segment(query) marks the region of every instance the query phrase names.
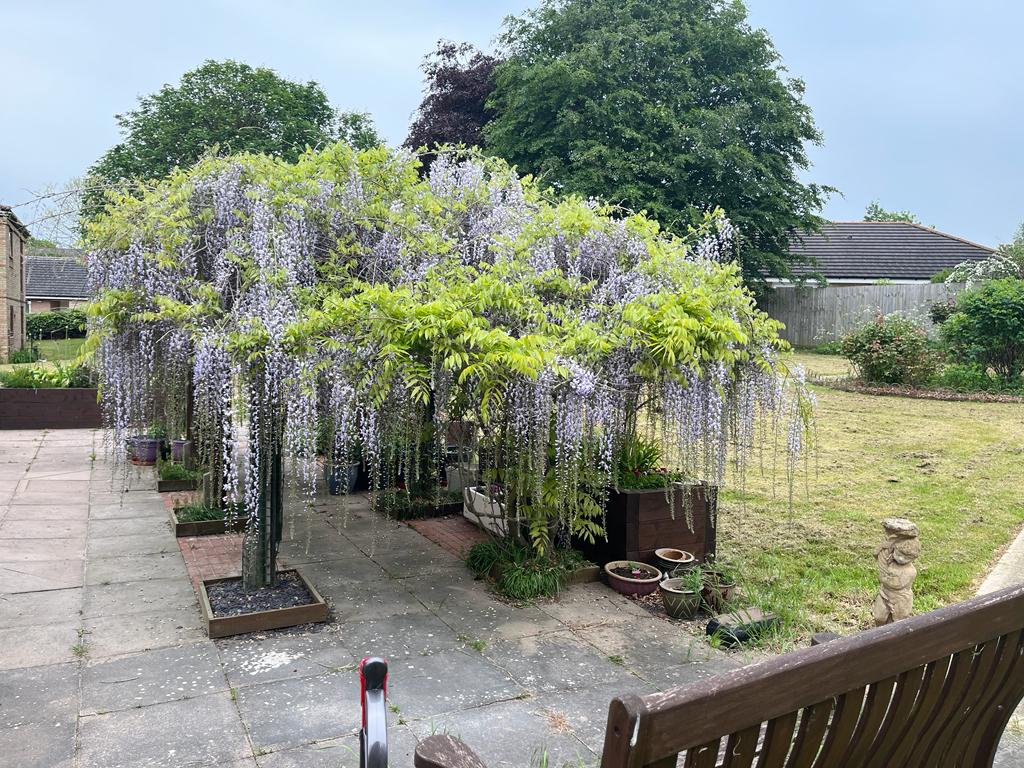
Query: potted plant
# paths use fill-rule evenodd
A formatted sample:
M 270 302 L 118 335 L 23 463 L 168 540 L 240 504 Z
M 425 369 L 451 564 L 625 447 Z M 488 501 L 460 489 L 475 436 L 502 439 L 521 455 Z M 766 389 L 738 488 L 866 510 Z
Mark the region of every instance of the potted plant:
M 658 564 L 664 572 L 674 576 L 682 575 L 683 572 L 691 570 L 696 567 L 696 559 L 693 554 L 685 550 L 674 548 L 660 548 L 655 550 L 655 554 Z
M 329 494 L 334 495 L 340 495 L 343 491 L 349 495 L 355 491 L 360 472 L 360 462 L 350 462 L 339 466 L 335 466 L 325 461 L 325 479 Z
M 659 584 L 659 590 L 666 613 L 672 618 L 681 619 L 693 619 L 702 605 L 702 595 L 704 583 L 700 569 L 691 568 L 679 576 L 666 579 Z
M 662 578 L 662 572 L 655 567 L 641 562 L 621 560 L 607 563 L 604 569 L 608 577 L 609 585 L 621 594 L 633 596 L 641 596 L 651 594 L 657 587 Z
M 159 425 L 153 424 L 145 434 L 131 438 L 130 457 L 133 463 L 144 465 L 155 465 L 161 453 L 166 441 L 166 431 Z
M 704 602 L 713 613 L 722 613 L 730 601 L 734 598 L 736 590 L 736 579 L 733 569 L 728 565 L 720 562 L 716 562 L 712 559 L 701 569 L 703 586 L 702 595 Z
M 191 460 L 193 440 L 188 439 L 176 439 L 171 442 L 171 460 L 176 463 L 188 465 Z

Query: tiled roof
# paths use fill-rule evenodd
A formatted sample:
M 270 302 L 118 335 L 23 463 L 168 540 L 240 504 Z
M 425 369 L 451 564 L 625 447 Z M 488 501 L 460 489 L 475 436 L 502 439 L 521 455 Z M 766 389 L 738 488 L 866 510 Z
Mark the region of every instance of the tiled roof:
M 26 255 L 26 298 L 35 299 L 58 298 L 88 298 L 86 267 L 81 257 L 45 256 Z
M 816 266 L 799 265 L 793 271 L 804 275 L 817 271 L 832 280 L 841 278 L 927 280 L 945 268 L 951 268 L 965 261 L 982 260 L 994 254 L 993 249 L 924 226 L 903 222 L 834 222 L 823 225 L 820 232 L 795 234 L 791 241 L 791 252 L 797 255 L 808 256 L 815 260 Z

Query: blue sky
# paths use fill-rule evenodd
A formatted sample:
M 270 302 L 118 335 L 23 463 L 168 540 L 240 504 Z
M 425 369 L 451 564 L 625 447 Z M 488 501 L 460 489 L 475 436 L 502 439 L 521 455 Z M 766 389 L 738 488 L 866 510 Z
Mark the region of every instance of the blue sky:
M 490 46 L 505 14 L 522 12 L 531 2 L 412 1 L 344 2 L 237 0 L 158 2 L 0 1 L 5 20 L 5 106 L 0 126 L 0 203 L 20 204 L 37 191 L 75 177 L 119 138 L 113 115 L 132 108 L 137 96 L 150 93 L 208 58 L 232 58 L 273 68 L 288 78 L 319 81 L 336 107 L 369 111 L 390 143 L 400 143 L 421 95 L 420 60 L 440 36 Z M 1024 5 L 1012 0 L 857 0 L 748 0 L 752 23 L 768 30 L 791 73 L 807 82 L 807 96 L 826 144 L 811 151 L 814 167 L 807 177 L 840 188 L 823 213 L 833 219 L 859 219 L 872 198 L 891 208 L 912 209 L 927 224 L 991 246 L 1010 239 L 1024 215 L 1019 189 L 1024 171 L 1024 145 L 1019 138 L 1024 102 L 1024 78 L 1018 52 Z

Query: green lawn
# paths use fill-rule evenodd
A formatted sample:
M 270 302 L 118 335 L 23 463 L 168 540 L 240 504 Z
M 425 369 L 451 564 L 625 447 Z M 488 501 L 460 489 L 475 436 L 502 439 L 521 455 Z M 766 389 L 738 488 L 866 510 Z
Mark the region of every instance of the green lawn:
M 81 348 L 85 341 L 84 337 L 76 339 L 65 339 L 43 340 L 36 342 L 40 352 L 41 359 L 52 362 L 73 360 L 78 355 Z
M 75 359 L 85 341 L 84 337 L 76 339 L 65 339 L 43 340 L 35 342 L 40 351 L 40 359 L 45 363 L 65 362 Z M 0 366 L 0 371 L 9 370 L 15 366 L 8 364 L 4 364 Z M 23 365 L 34 365 L 32 364 L 19 364 Z
M 806 478 L 799 478 L 791 509 L 784 472 L 750 472 L 743 492 L 734 484 L 720 495 L 719 556 L 735 561 L 744 576 L 742 585 L 748 597 L 781 613 L 798 640 L 815 630 L 849 631 L 869 625 L 869 608 L 877 586 L 873 549 L 882 540 L 881 520 L 888 516 L 907 516 L 920 526 L 923 549 L 915 591 L 915 610 L 922 611 L 969 597 L 1000 551 L 1024 522 L 1024 404 L 946 402 L 863 395 L 816 387 L 819 448 Z M 842 359 L 802 353 L 796 356 L 812 371 L 834 371 Z M 772 455 L 768 453 L 764 465 L 771 467 Z

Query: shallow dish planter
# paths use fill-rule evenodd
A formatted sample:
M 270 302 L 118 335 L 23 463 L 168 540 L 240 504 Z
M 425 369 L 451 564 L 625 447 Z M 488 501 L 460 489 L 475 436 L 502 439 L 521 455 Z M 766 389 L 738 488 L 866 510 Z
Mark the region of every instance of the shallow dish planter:
M 505 536 L 507 532 L 507 520 L 505 516 L 505 508 L 503 504 L 492 499 L 482 486 L 464 488 L 463 516 L 473 523 L 498 536 Z
M 632 596 L 644 596 L 654 592 L 662 578 L 661 570 L 646 564 L 633 561 L 620 560 L 607 563 L 604 568 L 610 586 L 621 594 Z M 629 570 L 629 576 L 624 572 Z
M 211 589 L 214 593 L 213 605 L 221 602 L 216 592 L 221 585 L 230 585 L 233 592 L 236 583 L 240 589 L 241 577 L 204 580 L 200 584 L 200 603 L 209 638 L 217 638 L 259 631 L 264 631 L 326 621 L 328 616 L 328 606 L 322 597 L 297 569 L 278 572 L 279 585 L 290 584 L 296 588 L 292 592 L 299 592 L 303 587 L 310 602 L 243 613 L 215 614 L 211 601 Z M 265 593 L 270 596 L 276 589 Z
M 696 559 L 693 554 L 684 550 L 673 548 L 660 548 L 655 550 L 655 554 L 658 566 L 666 573 L 673 574 L 677 571 L 684 571 L 689 570 L 696 566 Z
M 213 520 L 179 521 L 175 510 L 173 508 L 170 513 L 176 537 L 219 535 L 231 532 L 243 532 L 246 528 L 246 519 L 242 517 L 234 520 L 218 519 Z
M 702 596 L 701 591 L 695 591 L 687 588 L 686 580 L 679 578 L 669 578 L 661 582 L 658 587 L 666 613 L 672 618 L 681 619 L 691 619 L 695 617 L 702 604 Z

